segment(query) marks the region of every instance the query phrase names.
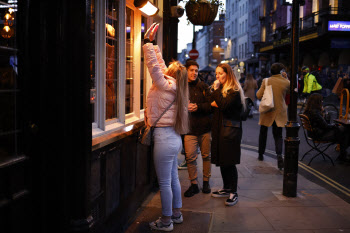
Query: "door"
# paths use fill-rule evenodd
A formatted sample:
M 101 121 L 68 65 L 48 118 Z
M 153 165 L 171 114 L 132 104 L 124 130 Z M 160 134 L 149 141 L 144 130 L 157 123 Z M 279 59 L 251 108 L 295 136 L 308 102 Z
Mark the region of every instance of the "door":
M 27 211 L 30 209 L 30 176 L 28 172 L 29 159 L 23 152 L 23 148 L 20 147 L 21 143 L 22 125 L 20 124 L 21 104 L 21 100 L 20 96 L 21 90 L 19 82 L 18 67 L 18 53 L 17 38 L 18 33 L 17 22 L 17 16 L 18 14 L 16 4 L 8 3 L 0 1 L 0 19 L 0 77 L 0 223 L 1 231 L 10 233 L 17 232 L 27 232 L 30 227 L 30 216 Z

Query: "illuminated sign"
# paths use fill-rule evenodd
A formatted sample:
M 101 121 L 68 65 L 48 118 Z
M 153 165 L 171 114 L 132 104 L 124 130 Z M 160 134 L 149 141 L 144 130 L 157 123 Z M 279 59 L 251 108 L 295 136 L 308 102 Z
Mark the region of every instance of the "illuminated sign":
M 293 1 L 294 0 L 282 0 L 281 3 L 281 5 L 292 5 Z
M 328 24 L 328 30 L 331 31 L 350 31 L 350 21 L 329 21 Z

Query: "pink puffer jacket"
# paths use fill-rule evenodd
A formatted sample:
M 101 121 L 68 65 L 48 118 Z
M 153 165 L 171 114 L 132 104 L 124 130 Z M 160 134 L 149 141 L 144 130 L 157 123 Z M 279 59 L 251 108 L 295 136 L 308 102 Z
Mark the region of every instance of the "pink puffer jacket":
M 154 123 L 158 118 L 170 104 L 174 101 L 176 94 L 176 80 L 170 76 L 164 75 L 164 72 L 167 68 L 161 54 L 158 46 L 153 46 L 152 43 L 148 43 L 143 46 L 145 61 L 152 79 L 153 83 L 148 93 L 147 97 L 146 110 L 147 124 L 153 126 L 154 126 Z M 173 126 L 175 121 L 175 108 L 176 103 L 174 103 L 168 111 L 161 117 L 156 126 L 159 127 L 164 127 Z

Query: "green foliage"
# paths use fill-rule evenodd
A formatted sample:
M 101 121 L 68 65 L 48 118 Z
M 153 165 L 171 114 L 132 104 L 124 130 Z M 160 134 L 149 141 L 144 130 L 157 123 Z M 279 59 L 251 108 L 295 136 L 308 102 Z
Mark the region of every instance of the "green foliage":
M 212 5 L 217 5 L 219 8 L 219 12 L 222 12 L 223 10 L 224 3 L 220 0 L 184 0 L 184 2 L 186 5 L 189 4 L 195 4 L 204 3 L 208 3 Z M 197 11 L 199 10 L 194 11 L 196 12 L 192 12 L 192 15 L 195 16 L 197 15 Z M 187 24 L 190 24 L 190 22 L 187 18 Z M 214 9 L 211 5 L 210 8 L 211 8 L 213 12 L 214 10 Z M 187 12 L 186 13 L 187 15 Z

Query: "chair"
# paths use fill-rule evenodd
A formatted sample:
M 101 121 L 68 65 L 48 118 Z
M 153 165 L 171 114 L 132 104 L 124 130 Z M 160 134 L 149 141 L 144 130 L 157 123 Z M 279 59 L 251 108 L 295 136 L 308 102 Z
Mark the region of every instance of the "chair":
M 314 158 L 315 158 L 320 155 L 322 155 L 324 161 L 326 156 L 332 163 L 334 167 L 334 163 L 331 157 L 324 152 L 332 145 L 336 144 L 335 142 L 327 141 L 321 141 L 315 140 L 312 138 L 308 136 L 308 131 L 313 133 L 313 129 L 310 122 L 309 118 L 304 114 L 299 114 L 301 121 L 304 134 L 307 143 L 311 148 L 311 149 L 305 153 L 302 157 L 300 161 L 302 161 L 307 154 L 312 151 L 317 151 L 318 153 L 312 157 L 308 164 L 309 167 L 310 165 Z

